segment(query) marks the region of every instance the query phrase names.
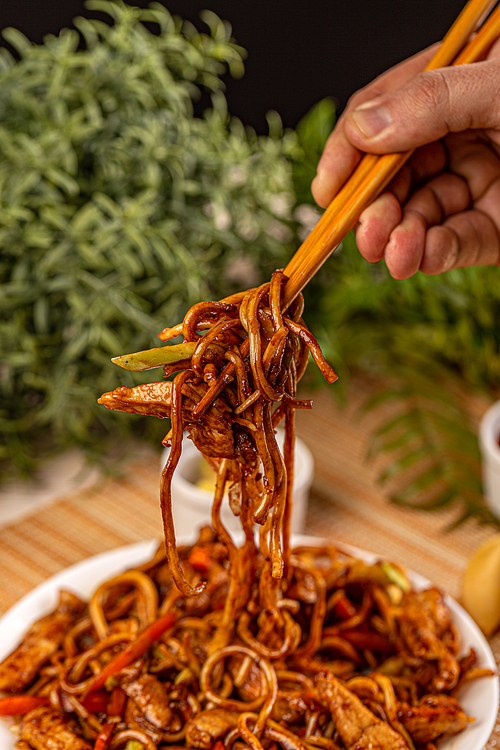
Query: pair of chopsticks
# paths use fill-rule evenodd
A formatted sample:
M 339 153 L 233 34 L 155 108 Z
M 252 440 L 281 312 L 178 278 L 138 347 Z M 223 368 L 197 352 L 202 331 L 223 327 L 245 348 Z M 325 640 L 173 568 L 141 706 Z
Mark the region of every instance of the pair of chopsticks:
M 361 213 L 382 191 L 410 157 L 414 150 L 384 155 L 365 154 L 351 176 L 334 198 L 316 225 L 291 259 L 284 271 L 288 279 L 284 291 L 284 302 L 287 307 L 310 280 L 357 222 Z M 469 0 L 445 37 L 441 45 L 424 70 L 431 70 L 450 65 L 458 65 L 476 62 L 484 58 L 494 42 L 500 37 L 500 4 L 482 25 L 475 36 L 468 42 L 471 35 L 485 16 L 496 3 L 491 0 Z

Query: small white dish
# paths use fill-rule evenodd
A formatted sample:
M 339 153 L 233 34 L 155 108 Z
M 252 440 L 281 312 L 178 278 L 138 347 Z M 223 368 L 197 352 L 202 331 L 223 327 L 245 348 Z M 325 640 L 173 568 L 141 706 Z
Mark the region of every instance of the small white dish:
M 181 457 L 172 480 L 172 505 L 175 529 L 178 537 L 190 536 L 194 530 L 211 522 L 211 510 L 213 499 L 213 492 L 195 485 L 199 477 L 202 457 L 190 438 L 184 437 Z M 314 461 L 311 452 L 302 440 L 296 437 L 295 448 L 295 463 L 292 518 L 291 527 L 293 533 L 301 533 L 304 527 L 307 510 L 308 497 L 314 474 Z M 221 518 L 227 530 L 233 535 L 241 532 L 241 522 L 232 512 L 226 499 L 221 507 Z M 161 470 L 165 464 L 169 454 L 169 448 L 162 453 Z M 282 430 L 278 430 L 278 443 L 283 444 L 284 434 Z
M 14 605 L 0 620 L 0 661 L 4 659 L 18 644 L 27 628 L 36 621 L 53 610 L 57 604 L 59 591 L 63 588 L 72 591 L 82 598 L 88 600 L 93 592 L 103 581 L 151 558 L 157 547 L 158 541 L 152 540 L 125 546 L 88 558 L 56 574 L 35 588 Z M 491 734 L 497 716 L 499 693 L 497 677 L 481 679 L 464 687 L 458 697 L 465 712 L 477 719 L 463 733 L 437 743 L 439 750 L 482 750 Z M 455 600 L 445 597 L 455 624 L 460 632 L 463 652 L 467 652 L 472 647 L 477 652 L 479 666 L 496 670 L 495 660 L 486 639 L 472 619 Z M 14 750 L 15 739 L 9 730 L 7 724 L 0 723 L 0 750 Z M 339 548 L 370 563 L 381 558 L 377 555 L 348 545 L 338 544 Z M 323 541 L 313 537 L 294 535 L 292 541 L 294 545 L 319 545 Z M 415 588 L 420 590 L 429 586 L 430 582 L 423 577 L 410 571 L 410 578 Z M 180 543 L 190 543 L 193 539 L 192 534 L 190 538 L 180 539 Z
M 482 468 L 484 491 L 486 501 L 491 510 L 496 516 L 500 518 L 500 447 L 499 443 L 500 431 L 500 401 L 497 401 L 489 407 L 483 416 L 479 429 L 479 441 L 482 457 Z

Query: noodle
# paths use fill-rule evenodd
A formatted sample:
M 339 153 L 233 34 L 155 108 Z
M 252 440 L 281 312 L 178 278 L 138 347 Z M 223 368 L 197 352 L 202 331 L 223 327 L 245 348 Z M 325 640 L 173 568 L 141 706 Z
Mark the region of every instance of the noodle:
M 171 429 L 164 441 L 172 447 L 161 477 L 161 505 L 166 545 L 149 562 L 102 583 L 87 606 L 71 594 L 62 594 L 58 609 L 32 627 L 19 647 L 0 666 L 0 689 L 9 695 L 0 700 L 0 713 L 15 715 L 19 750 L 54 748 L 61 750 L 177 750 L 188 747 L 204 750 L 370 750 L 432 750 L 436 738 L 464 730 L 469 720 L 454 697 L 457 686 L 490 673 L 477 667 L 474 652 L 458 661 L 459 638 L 438 590 L 413 593 L 399 568 L 397 581 L 405 583 L 395 602 L 389 564 L 368 565 L 330 546 L 290 548 L 296 408 L 311 408 L 311 402 L 298 400 L 295 392 L 311 355 L 329 383 L 337 377 L 322 355 L 318 343 L 302 322 L 303 302 L 301 295 L 285 311 L 282 299 L 285 276 L 278 270 L 267 284 L 218 302 L 202 302 L 190 308 L 182 323 L 160 333 L 163 342 L 182 335 L 192 354 L 182 351 L 177 362 L 168 361 L 163 371 L 174 380 L 117 390 L 102 396 L 100 402 L 112 409 L 171 418 Z M 197 543 L 177 548 L 172 513 L 171 481 L 180 458 L 185 429 L 217 474 L 211 528 L 202 529 Z M 236 545 L 221 520 L 221 507 L 227 494 L 231 510 L 241 519 L 243 543 Z M 274 428 L 284 421 L 284 452 L 279 449 Z

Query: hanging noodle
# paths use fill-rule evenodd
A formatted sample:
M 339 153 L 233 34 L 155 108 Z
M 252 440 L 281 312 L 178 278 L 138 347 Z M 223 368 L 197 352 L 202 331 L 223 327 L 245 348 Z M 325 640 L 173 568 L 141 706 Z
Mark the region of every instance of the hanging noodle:
M 322 355 L 317 342 L 302 322 L 303 302 L 301 295 L 285 310 L 282 303 L 284 272 L 276 271 L 269 283 L 218 302 L 201 302 L 190 308 L 182 323 L 160 333 L 163 342 L 182 335 L 182 345 L 127 356 L 127 361 L 140 360 L 142 370 L 155 366 L 165 353 L 164 374 L 174 380 L 112 391 L 99 399 L 107 408 L 171 418 L 171 429 L 164 441 L 171 449 L 161 479 L 161 503 L 166 545 L 148 563 L 104 582 L 87 605 L 63 591 L 58 609 L 32 627 L 19 647 L 0 666 L 0 713 L 14 715 L 19 750 L 114 750 L 150 750 L 191 747 L 203 750 L 365 750 L 433 750 L 436 738 L 464 730 L 470 722 L 454 696 L 458 686 L 491 673 L 477 667 L 474 652 L 458 660 L 459 639 L 439 590 L 412 592 L 403 571 L 386 563 L 368 565 L 330 547 L 290 547 L 296 408 L 311 408 L 311 402 L 297 399 L 297 387 L 311 354 L 329 383 L 337 377 Z M 177 548 L 172 513 L 171 481 L 180 458 L 185 430 L 217 474 L 211 528 L 204 528 L 193 546 Z M 238 547 L 221 521 L 221 507 L 227 496 L 232 512 L 240 518 L 243 542 Z M 284 423 L 284 446 L 281 452 L 274 430 Z

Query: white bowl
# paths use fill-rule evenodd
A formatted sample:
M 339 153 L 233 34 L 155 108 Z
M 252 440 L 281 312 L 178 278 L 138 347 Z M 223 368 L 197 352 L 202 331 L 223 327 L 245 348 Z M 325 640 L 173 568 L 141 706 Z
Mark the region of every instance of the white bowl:
M 157 540 L 133 544 L 108 551 L 82 561 L 56 574 L 31 591 L 12 607 L 0 620 L 0 662 L 18 645 L 23 634 L 31 624 L 54 609 L 58 600 L 58 592 L 63 589 L 72 591 L 87 601 L 95 589 L 107 579 L 150 559 L 159 545 Z M 470 683 L 461 689 L 458 698 L 466 714 L 473 716 L 477 719 L 463 733 L 438 742 L 438 750 L 482 750 L 494 727 L 498 704 L 498 678 L 485 678 Z M 473 620 L 454 600 L 446 596 L 446 601 L 451 610 L 453 620 L 460 634 L 462 644 L 460 655 L 467 653 L 471 647 L 477 652 L 479 666 L 496 670 L 495 660 L 486 640 Z M 0 750 L 14 750 L 15 739 L 9 731 L 7 724 L 2 721 L 0 725 Z M 381 557 L 346 545 L 338 544 L 340 548 L 371 563 Z M 417 590 L 428 587 L 429 582 L 421 576 L 408 571 L 413 584 Z M 297 537 L 292 540 L 292 545 L 322 544 L 322 540 L 309 537 Z M 181 544 L 194 543 L 193 528 L 189 539 L 178 539 Z M 241 534 L 238 543 L 242 541 Z
M 484 491 L 486 501 L 492 512 L 498 517 L 500 517 L 500 448 L 498 441 L 500 434 L 500 401 L 497 401 L 488 408 L 481 421 L 479 429 L 479 441 L 482 457 L 482 468 Z
M 184 437 L 182 454 L 172 480 L 172 502 L 175 530 L 178 536 L 191 536 L 194 530 L 211 522 L 211 510 L 213 499 L 213 493 L 194 484 L 199 477 L 201 455 L 191 440 Z M 314 473 L 314 461 L 310 450 L 300 439 L 296 438 L 295 449 L 295 464 L 293 494 L 292 533 L 299 533 L 303 530 L 307 510 L 308 496 Z M 221 511 L 221 518 L 228 531 L 233 534 L 241 531 L 241 522 L 231 511 L 225 498 Z M 165 465 L 169 452 L 169 448 L 162 453 L 161 469 Z M 278 429 L 278 442 L 283 444 L 283 432 Z

